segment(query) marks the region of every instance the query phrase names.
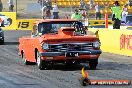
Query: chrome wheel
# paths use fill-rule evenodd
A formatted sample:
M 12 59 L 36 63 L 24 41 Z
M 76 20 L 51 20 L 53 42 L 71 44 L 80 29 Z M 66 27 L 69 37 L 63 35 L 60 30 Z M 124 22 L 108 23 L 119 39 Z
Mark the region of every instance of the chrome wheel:
M 41 62 L 41 58 L 39 54 L 39 52 L 37 52 L 37 65 L 40 66 Z
M 37 60 L 36 61 L 39 69 L 41 70 L 46 69 L 46 62 L 43 60 L 42 60 L 40 55 L 38 51 L 37 54 Z

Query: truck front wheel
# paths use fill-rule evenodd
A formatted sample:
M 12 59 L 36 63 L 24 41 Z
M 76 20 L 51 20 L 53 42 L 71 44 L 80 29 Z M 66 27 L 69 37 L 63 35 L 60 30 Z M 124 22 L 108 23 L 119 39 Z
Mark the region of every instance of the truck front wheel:
M 91 59 L 89 62 L 90 69 L 95 70 L 98 64 L 98 59 Z
M 37 52 L 37 60 L 36 61 L 39 69 L 41 70 L 46 69 L 46 62 L 43 60 L 42 60 L 40 55 L 38 51 Z

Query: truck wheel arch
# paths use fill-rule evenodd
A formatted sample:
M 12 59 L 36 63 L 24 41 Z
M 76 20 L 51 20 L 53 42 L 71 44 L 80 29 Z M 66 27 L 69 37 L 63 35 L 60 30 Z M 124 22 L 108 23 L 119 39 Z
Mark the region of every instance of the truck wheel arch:
M 37 53 L 38 49 L 36 47 L 35 50 L 35 58 L 37 62 Z
M 21 56 L 23 59 L 23 54 L 24 54 L 23 50 L 21 50 Z

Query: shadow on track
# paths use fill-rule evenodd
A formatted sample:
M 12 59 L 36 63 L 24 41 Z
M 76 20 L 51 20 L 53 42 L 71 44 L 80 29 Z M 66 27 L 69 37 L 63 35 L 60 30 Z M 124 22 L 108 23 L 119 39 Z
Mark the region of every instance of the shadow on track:
M 89 64 L 84 63 L 78 64 L 67 65 L 63 64 L 56 64 L 52 66 L 51 65 L 49 69 L 46 70 L 57 70 L 68 71 L 72 71 L 81 70 L 84 66 L 85 70 L 120 70 L 124 69 L 128 70 L 131 69 L 132 65 L 132 64 L 124 63 L 110 62 L 100 62 L 97 67 L 96 69 L 90 69 L 88 65 Z
M 124 69 L 126 70 L 131 69 L 132 65 L 132 64 L 124 63 L 110 62 L 101 62 L 98 66 L 97 68 L 100 68 L 97 70 L 123 70 L 121 69 L 125 70 Z
M 70 65 L 60 64 L 54 64 L 56 65 L 51 65 L 46 69 L 49 70 L 55 70 L 68 71 L 74 71 L 81 70 L 84 66 L 85 68 L 85 70 L 90 70 L 89 66 L 87 66 L 80 64 L 74 64 Z

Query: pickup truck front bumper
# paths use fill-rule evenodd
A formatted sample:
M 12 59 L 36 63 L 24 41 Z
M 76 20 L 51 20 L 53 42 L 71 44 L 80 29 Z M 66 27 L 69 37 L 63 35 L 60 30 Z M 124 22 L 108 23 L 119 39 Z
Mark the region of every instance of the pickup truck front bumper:
M 40 55 L 42 58 L 43 56 L 48 57 L 60 56 L 64 56 L 68 53 L 76 54 L 83 55 L 94 55 L 101 54 L 103 52 L 100 50 L 88 50 L 86 51 L 74 51 L 60 52 L 41 52 Z

